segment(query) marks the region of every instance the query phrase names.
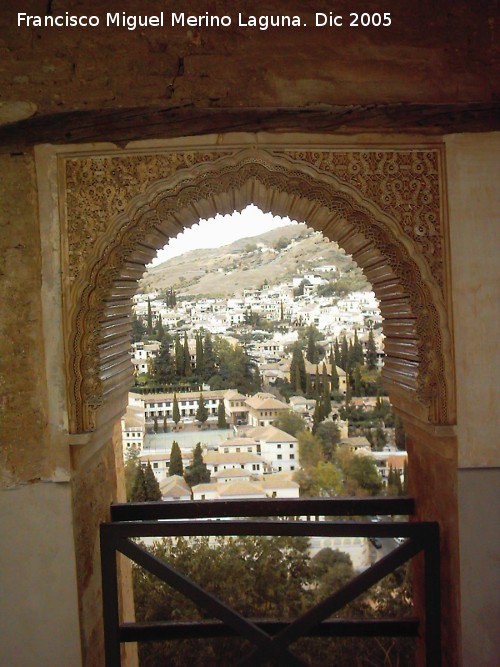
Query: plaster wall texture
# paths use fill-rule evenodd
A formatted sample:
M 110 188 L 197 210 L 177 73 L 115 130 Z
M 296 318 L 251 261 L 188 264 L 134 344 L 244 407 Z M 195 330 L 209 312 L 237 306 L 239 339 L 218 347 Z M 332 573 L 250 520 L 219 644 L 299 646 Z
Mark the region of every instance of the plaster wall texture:
M 30 155 L 2 156 L 0 162 L 0 293 L 0 487 L 6 488 L 48 477 L 53 473 L 48 459 L 47 418 L 47 390 L 45 376 L 43 331 L 42 326 L 40 237 L 38 221 L 34 164 Z
M 97 15 L 102 23 L 96 28 L 39 28 L 17 27 L 18 10 L 45 17 L 46 0 L 33 0 L 23 7 L 9 1 L 0 7 L 0 77 L 2 84 L 2 99 L 9 103 L 0 112 L 8 120 L 15 120 L 35 112 L 46 113 L 104 107 L 188 104 L 203 107 L 282 107 L 403 102 L 408 101 L 433 103 L 492 101 L 500 78 L 495 66 L 495 2 L 460 0 L 442 0 L 437 11 L 435 3 L 385 0 L 383 7 L 377 2 L 364 3 L 363 11 L 391 13 L 391 28 L 348 27 L 350 13 L 354 9 L 351 0 L 337 0 L 333 13 L 344 16 L 343 29 L 314 27 L 316 12 L 332 12 L 332 4 L 323 0 L 290 0 L 252 3 L 251 10 L 244 0 L 207 5 L 203 0 L 175 3 L 175 12 L 202 16 L 212 6 L 210 14 L 229 15 L 233 24 L 228 28 L 170 26 L 171 7 L 153 0 L 145 0 L 139 5 L 133 0 L 111 3 L 107 0 L 89 0 L 85 3 L 51 1 L 51 14 Z M 238 26 L 238 12 L 248 15 L 298 15 L 307 26 L 264 30 Z M 124 27 L 104 27 L 107 11 L 136 15 L 156 15 L 164 9 L 165 27 L 128 30 Z
M 462 598 L 468 602 L 462 605 L 463 663 L 466 667 L 498 667 L 500 655 L 500 638 L 498 632 L 500 625 L 500 570 L 498 566 L 500 558 L 499 532 L 500 520 L 500 468 L 458 470 L 458 486 L 460 529 L 461 563 L 461 584 Z
M 442 623 L 442 664 L 452 667 L 460 665 L 460 589 L 457 583 L 459 579 L 459 557 L 458 534 L 456 457 L 456 443 L 454 438 L 437 436 L 410 423 L 405 423 L 408 439 L 407 444 L 409 460 L 409 494 L 415 498 L 417 511 L 417 519 L 440 522 L 441 582 L 442 608 L 445 612 Z M 415 585 L 415 602 L 417 609 L 423 608 L 423 586 Z M 417 559 L 414 567 L 417 582 L 423 582 L 423 559 Z M 423 654 L 417 664 L 424 664 Z M 423 646 L 419 642 L 417 651 L 422 651 Z
M 65 483 L 38 483 L 0 493 L 0 520 L 2 540 L 0 571 L 0 583 L 2 611 L 0 615 L 0 664 L 21 667 L 46 667 L 53 664 L 62 667 L 78 667 L 82 664 L 81 655 L 77 591 L 75 584 L 76 572 L 70 485 Z
M 500 399 L 499 385 L 500 369 L 500 301 L 498 291 L 500 283 L 500 189 L 500 132 L 487 134 L 455 135 L 446 137 L 452 291 L 456 369 L 457 401 L 458 464 L 460 468 L 500 466 L 498 410 Z

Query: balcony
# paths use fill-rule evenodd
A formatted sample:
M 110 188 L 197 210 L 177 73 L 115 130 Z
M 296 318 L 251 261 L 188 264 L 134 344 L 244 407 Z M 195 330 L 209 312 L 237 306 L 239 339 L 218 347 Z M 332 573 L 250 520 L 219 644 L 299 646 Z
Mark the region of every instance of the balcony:
M 292 643 L 303 637 L 419 637 L 423 643 L 422 663 L 429 667 L 441 666 L 439 526 L 435 522 L 385 520 L 376 523 L 358 518 L 377 515 L 389 518 L 412 515 L 415 511 L 413 498 L 331 498 L 324 499 L 222 501 L 120 504 L 111 506 L 111 522 L 101 525 L 101 551 L 106 658 L 106 667 L 120 667 L 120 644 L 124 642 L 161 641 L 239 636 L 251 643 L 248 654 L 237 664 L 251 666 L 263 664 L 307 665 L 304 661 L 293 653 Z M 393 550 L 307 611 L 295 619 L 262 619 L 246 618 L 137 543 L 137 538 L 189 536 L 244 536 L 274 536 L 403 538 Z M 172 587 L 205 611 L 212 620 L 187 622 L 120 623 L 119 615 L 116 553 L 122 554 Z M 424 599 L 420 617 L 372 619 L 331 618 L 373 585 L 416 556 L 422 558 L 423 570 L 419 599 Z

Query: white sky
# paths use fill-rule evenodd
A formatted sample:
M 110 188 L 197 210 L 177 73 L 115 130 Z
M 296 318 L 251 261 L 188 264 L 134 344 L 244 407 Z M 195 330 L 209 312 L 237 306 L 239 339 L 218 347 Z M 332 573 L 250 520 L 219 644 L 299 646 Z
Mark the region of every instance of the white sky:
M 281 218 L 268 213 L 264 213 L 254 205 L 250 205 L 241 212 L 223 216 L 218 215 L 214 218 L 203 220 L 170 241 L 162 250 L 158 251 L 157 257 L 150 264 L 154 266 L 169 259 L 194 249 L 220 247 L 241 238 L 255 236 L 276 228 L 295 223 L 288 218 Z

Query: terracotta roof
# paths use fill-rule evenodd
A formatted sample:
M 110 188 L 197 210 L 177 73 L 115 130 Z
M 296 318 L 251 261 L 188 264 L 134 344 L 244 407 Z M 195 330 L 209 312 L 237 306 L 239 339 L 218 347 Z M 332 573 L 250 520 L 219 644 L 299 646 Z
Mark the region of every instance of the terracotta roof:
M 255 446 L 258 444 L 253 438 L 247 437 L 241 437 L 237 438 L 231 438 L 227 440 L 220 443 L 219 447 L 234 446 Z
M 268 489 L 279 488 L 281 489 L 286 488 L 299 488 L 299 484 L 293 481 L 282 478 L 277 478 L 273 475 L 268 475 L 263 478 L 263 484 L 264 488 Z
M 254 409 L 259 409 L 257 410 L 266 409 L 288 409 L 288 406 L 284 403 L 275 398 L 272 394 L 259 393 L 247 399 L 246 400 L 247 405 Z
M 228 469 L 220 470 L 211 475 L 214 479 L 218 479 L 222 477 L 248 477 L 252 475 L 250 471 L 239 468 L 230 468 Z
M 178 475 L 173 475 L 163 479 L 159 482 L 160 490 L 162 491 L 162 495 L 171 495 L 171 490 L 175 488 L 176 489 L 182 489 L 184 493 L 187 492 L 190 496 L 190 488 L 182 476 Z M 177 495 L 182 495 L 180 494 L 174 494 Z
M 258 494 L 265 498 L 266 494 L 261 485 L 255 482 L 238 481 L 219 485 L 219 496 L 236 495 L 254 495 Z
M 293 436 L 278 428 L 273 426 L 269 426 L 265 427 L 255 427 L 248 430 L 247 435 L 258 440 L 268 442 L 281 442 L 286 441 L 293 442 L 297 442 L 297 439 Z

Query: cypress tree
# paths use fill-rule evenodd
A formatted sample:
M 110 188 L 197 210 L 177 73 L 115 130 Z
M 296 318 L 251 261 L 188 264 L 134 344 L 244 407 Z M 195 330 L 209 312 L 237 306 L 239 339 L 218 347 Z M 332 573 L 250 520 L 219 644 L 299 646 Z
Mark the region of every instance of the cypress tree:
M 203 341 L 201 333 L 196 333 L 196 371 L 197 375 L 201 377 L 203 373 L 204 366 L 203 351 Z
M 198 408 L 196 414 L 196 419 L 203 424 L 207 421 L 209 415 L 208 410 L 205 404 L 202 393 L 200 393 L 198 404 Z
M 311 324 L 308 329 L 308 334 L 307 347 L 306 358 L 309 362 L 313 364 L 317 364 L 319 360 L 319 356 L 317 347 L 316 342 L 316 331 L 315 326 Z
M 175 353 L 175 362 L 176 374 L 179 378 L 184 376 L 184 353 L 178 332 L 175 337 L 175 349 L 174 347 Z
M 130 497 L 130 502 L 144 502 L 147 500 L 146 496 L 144 471 L 142 467 L 140 462 L 138 462 L 135 473 Z
M 343 370 L 347 372 L 349 358 L 348 357 L 348 344 L 345 334 L 342 339 L 340 355 L 340 361 L 339 365 Z
M 331 390 L 334 392 L 338 392 L 339 388 L 339 377 L 336 364 L 335 365 L 335 361 L 331 366 Z
M 165 415 L 163 418 L 163 432 L 166 433 L 167 433 L 168 429 L 167 422 L 167 418 Z
M 315 381 L 315 385 L 314 390 L 315 388 L 315 397 L 318 398 L 320 397 L 320 383 L 319 368 L 317 364 L 316 366 Z
M 224 403 L 222 399 L 219 400 L 217 415 L 217 427 L 220 429 L 224 429 L 228 427 L 228 424 L 226 420 Z
M 157 336 L 159 341 L 162 342 L 164 338 L 165 334 L 165 332 L 163 326 L 161 314 L 160 313 L 158 317 L 157 330 Z
M 184 472 L 181 452 L 178 443 L 174 440 L 171 448 L 169 468 L 168 472 L 169 476 L 176 475 L 180 475 L 182 476 Z
M 148 296 L 147 307 L 147 328 L 146 330 L 149 337 L 153 334 L 153 328 L 152 311 L 151 306 L 150 299 Z
M 409 481 L 408 474 L 408 465 L 407 461 L 404 462 L 403 477 L 403 484 L 402 491 L 403 495 L 407 495 L 408 493 L 408 485 Z
M 364 357 L 362 344 L 360 342 L 357 333 L 357 329 L 355 329 L 354 333 L 353 356 L 353 364 L 359 364 L 364 365 Z
M 168 334 L 165 334 L 162 341 L 159 353 L 152 361 L 152 373 L 159 384 L 166 384 L 170 382 L 172 378 L 172 360 L 169 345 L 169 338 Z
M 154 416 L 153 421 L 153 429 L 154 433 L 158 433 L 159 426 L 158 425 L 158 420 L 157 416 Z
M 336 337 L 334 347 L 334 351 L 335 365 L 339 367 L 342 367 L 342 356 L 338 340 Z
M 216 362 L 212 338 L 210 332 L 206 332 L 203 343 L 203 378 L 206 382 L 211 378 L 215 370 Z
M 150 462 L 149 461 L 144 472 L 144 486 L 146 498 L 146 501 L 156 501 L 161 500 L 161 491 Z
M 325 363 L 323 363 L 322 374 L 322 409 L 323 417 L 327 418 L 331 411 L 330 385 L 328 378 L 327 368 Z
M 345 404 L 347 408 L 350 404 L 352 397 L 352 393 L 349 381 L 347 381 L 346 385 Z
M 297 393 L 302 394 L 306 386 L 306 376 L 305 363 L 299 343 L 296 341 L 293 350 L 290 372 L 290 383 Z
M 361 396 L 362 394 L 361 373 L 359 365 L 356 365 L 354 371 L 353 375 L 354 383 L 354 395 L 357 396 Z
M 346 371 L 347 373 L 347 368 L 352 368 L 352 367 L 354 363 L 354 349 L 352 340 L 349 340 L 347 358 L 347 366 Z
M 208 483 L 210 480 L 210 473 L 203 459 L 201 443 L 197 443 L 193 452 L 193 459 L 191 465 L 186 468 L 185 478 L 187 482 L 191 487 L 202 483 Z
M 311 383 L 311 378 L 309 373 L 306 373 L 306 381 L 305 394 L 307 398 L 311 398 L 313 394 L 312 392 Z
M 313 417 L 312 433 L 315 434 L 318 426 L 324 418 L 321 403 L 321 399 L 317 397 Z
M 181 419 L 181 417 L 177 398 L 175 394 L 174 393 L 173 401 L 172 414 L 172 418 L 177 427 L 178 424 Z
M 189 345 L 187 336 L 187 332 L 184 333 L 183 350 L 183 354 L 184 360 L 183 364 L 184 368 L 184 377 L 191 375 L 192 371 L 190 354 L 189 349 Z
M 369 370 L 374 370 L 377 366 L 377 353 L 373 333 L 370 329 L 369 333 L 366 352 L 366 365 Z

